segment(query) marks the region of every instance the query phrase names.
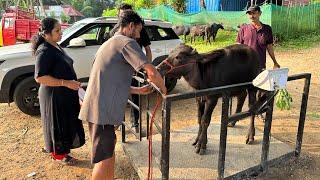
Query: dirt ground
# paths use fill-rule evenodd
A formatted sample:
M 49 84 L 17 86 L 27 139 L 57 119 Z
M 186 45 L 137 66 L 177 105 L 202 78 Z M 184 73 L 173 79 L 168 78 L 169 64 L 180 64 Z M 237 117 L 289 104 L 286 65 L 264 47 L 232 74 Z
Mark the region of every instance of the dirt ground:
M 89 179 L 91 173 L 92 167 L 90 163 L 90 145 L 88 137 L 86 137 L 87 143 L 81 148 L 72 151 L 72 155 L 79 159 L 79 163 L 75 166 L 64 166 L 51 161 L 49 155 L 41 152 L 41 148 L 43 145 L 41 122 L 39 117 L 31 117 L 20 112 L 13 103 L 9 108 L 7 104 L 0 104 L 0 179 L 29 179 L 28 176 L 31 172 L 35 174 L 31 179 Z M 255 178 L 258 179 L 319 179 L 320 173 L 320 124 L 320 77 L 319 73 L 320 67 L 320 45 L 311 49 L 280 52 L 276 52 L 277 59 L 282 67 L 289 67 L 289 73 L 294 74 L 308 72 L 312 73 L 312 79 L 304 133 L 303 140 L 302 154 L 299 158 L 295 158 L 281 164 L 276 167 L 270 168 L 268 172 Z M 272 132 L 272 136 L 277 138 L 293 147 L 295 146 L 297 126 L 298 122 L 303 81 L 288 82 L 288 90 L 292 95 L 294 100 L 292 109 L 288 111 L 282 111 L 275 109 L 273 117 Z M 196 111 L 195 100 L 187 100 L 173 105 L 172 114 L 172 129 L 177 129 L 196 124 Z M 128 157 L 126 157 L 119 142 L 116 148 L 116 179 L 138 179 L 137 175 L 129 161 Z M 191 89 L 181 80 L 174 92 L 183 92 Z M 214 110 L 213 121 L 219 121 L 219 110 Z M 257 129 L 263 129 L 263 122 L 257 119 L 256 124 Z M 238 123 L 248 123 L 246 120 Z M 87 134 L 87 124 L 84 125 Z

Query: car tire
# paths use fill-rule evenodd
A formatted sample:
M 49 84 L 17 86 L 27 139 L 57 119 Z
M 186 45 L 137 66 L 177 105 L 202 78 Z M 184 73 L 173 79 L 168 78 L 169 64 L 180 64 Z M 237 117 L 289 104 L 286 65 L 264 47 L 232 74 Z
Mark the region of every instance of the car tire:
M 14 91 L 14 101 L 19 109 L 23 112 L 29 115 L 33 116 L 40 115 L 40 109 L 38 96 L 38 92 L 39 86 L 35 81 L 33 77 L 28 77 L 19 82 Z
M 175 87 L 177 83 L 177 79 L 175 78 L 165 78 L 165 85 L 167 89 L 167 92 L 171 92 Z M 155 67 L 156 66 L 162 62 L 164 60 L 166 60 L 164 59 L 168 57 L 167 56 L 163 56 L 158 58 L 157 57 L 154 61 L 153 59 L 152 63 Z

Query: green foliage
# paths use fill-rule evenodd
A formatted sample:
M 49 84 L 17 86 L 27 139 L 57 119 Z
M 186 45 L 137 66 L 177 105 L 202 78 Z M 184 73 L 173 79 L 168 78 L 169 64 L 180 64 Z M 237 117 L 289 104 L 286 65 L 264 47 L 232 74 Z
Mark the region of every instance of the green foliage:
M 126 3 L 132 5 L 133 9 L 136 10 L 142 8 L 150 8 L 154 6 L 152 5 L 154 5 L 152 0 L 117 0 L 116 3 L 117 8 L 121 3 Z
M 94 11 L 93 7 L 89 6 L 84 7 L 81 11 L 81 13 L 82 13 L 87 17 L 94 17 Z
M 155 4 L 153 0 L 137 0 L 139 1 L 143 1 L 144 3 L 144 8 L 152 8 L 156 5 Z
M 56 16 L 54 11 L 51 11 L 49 15 L 49 17 L 55 18 Z
M 65 23 L 68 23 L 70 20 L 71 19 L 70 16 L 69 16 L 62 12 L 61 16 L 60 17 L 61 21 Z
M 184 0 L 169 0 L 169 5 L 176 11 L 180 13 L 182 13 L 186 12 L 186 2 L 188 1 Z
M 103 11 L 102 16 L 107 17 L 113 17 L 117 16 L 117 14 L 118 10 L 115 8 L 111 9 L 107 9 Z
M 85 16 L 90 17 L 98 17 L 102 14 L 104 9 L 108 9 L 109 8 L 114 7 L 114 0 L 74 0 L 66 0 L 62 1 L 66 4 L 70 4 L 71 5 L 76 9 L 84 14 Z
M 281 110 L 290 110 L 290 109 L 292 105 L 292 97 L 288 92 L 286 89 L 280 89 L 278 93 L 275 98 L 276 107 L 280 109 Z

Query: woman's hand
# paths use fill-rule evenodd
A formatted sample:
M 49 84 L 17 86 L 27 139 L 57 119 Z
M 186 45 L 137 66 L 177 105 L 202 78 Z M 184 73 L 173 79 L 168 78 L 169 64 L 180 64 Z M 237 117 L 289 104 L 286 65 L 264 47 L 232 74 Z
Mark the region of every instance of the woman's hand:
M 73 80 L 62 80 L 62 86 L 64 86 L 70 89 L 74 90 L 78 90 L 80 87 L 81 83 L 77 81 Z

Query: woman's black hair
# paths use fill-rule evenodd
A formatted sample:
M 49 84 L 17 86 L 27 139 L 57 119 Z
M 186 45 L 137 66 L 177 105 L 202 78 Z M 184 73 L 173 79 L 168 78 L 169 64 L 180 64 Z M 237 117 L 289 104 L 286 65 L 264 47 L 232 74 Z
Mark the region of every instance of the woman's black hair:
M 35 53 L 40 45 L 45 42 L 44 35 L 47 34 L 51 34 L 51 33 L 54 28 L 56 23 L 59 21 L 53 18 L 47 17 L 49 18 L 44 18 L 41 22 L 40 28 L 39 29 L 39 33 L 32 38 L 31 43 L 32 44 L 31 46 L 33 55 L 35 55 Z

